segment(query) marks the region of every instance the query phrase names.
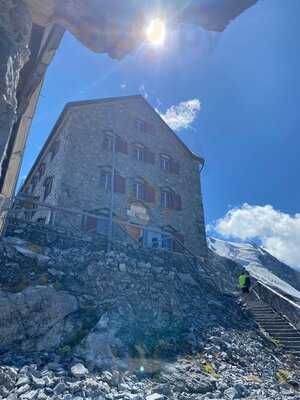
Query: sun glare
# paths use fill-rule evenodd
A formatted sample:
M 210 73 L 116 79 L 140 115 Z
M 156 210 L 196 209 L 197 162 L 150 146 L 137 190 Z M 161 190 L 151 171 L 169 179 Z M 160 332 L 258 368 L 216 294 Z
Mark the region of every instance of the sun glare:
M 146 30 L 146 33 L 147 39 L 151 44 L 156 45 L 161 45 L 164 43 L 166 34 L 166 30 L 165 23 L 162 19 L 158 18 L 152 20 Z

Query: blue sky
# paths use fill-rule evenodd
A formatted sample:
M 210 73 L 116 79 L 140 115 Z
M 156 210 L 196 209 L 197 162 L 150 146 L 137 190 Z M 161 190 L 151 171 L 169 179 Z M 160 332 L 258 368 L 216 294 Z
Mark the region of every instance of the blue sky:
M 300 136 L 298 131 L 300 124 L 299 106 L 300 102 L 300 29 L 299 24 L 300 0 L 260 0 L 258 4 L 245 12 L 221 34 L 210 34 L 195 30 L 191 33 L 193 41 L 187 48 L 179 44 L 179 32 L 174 32 L 167 40 L 167 46 L 158 49 L 155 58 L 144 48 L 135 55 L 128 56 L 121 62 L 90 52 L 69 35 L 64 38 L 61 48 L 49 70 L 29 139 L 21 175 L 25 176 L 64 105 L 68 101 L 143 93 L 149 102 L 162 113 L 183 102 L 196 99 L 201 103 L 201 109 L 195 111 L 190 126 L 177 132 L 181 139 L 193 150 L 206 158 L 206 165 L 202 174 L 202 183 L 206 220 L 211 225 L 220 218 L 232 218 L 227 213 L 248 203 L 252 207 L 272 206 L 278 215 L 288 216 L 293 224 L 296 218 L 296 227 L 300 245 L 300 224 L 295 214 L 300 212 L 299 174 L 300 170 Z M 221 232 L 224 236 L 241 238 L 228 228 L 227 232 Z M 263 237 L 254 233 L 243 239 L 259 236 L 263 243 Z M 190 27 L 181 27 L 186 32 L 190 32 Z

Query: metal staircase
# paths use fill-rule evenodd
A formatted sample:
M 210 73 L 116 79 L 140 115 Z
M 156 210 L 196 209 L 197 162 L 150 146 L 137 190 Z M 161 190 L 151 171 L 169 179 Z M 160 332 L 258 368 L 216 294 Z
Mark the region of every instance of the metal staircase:
M 281 315 L 275 311 L 272 307 L 267 304 L 260 301 L 250 302 L 247 304 L 247 308 L 250 312 L 252 314 L 253 318 L 262 330 L 265 334 L 266 333 L 282 347 L 285 351 L 293 354 L 296 356 L 300 357 L 300 332 L 291 324 L 287 318 Z

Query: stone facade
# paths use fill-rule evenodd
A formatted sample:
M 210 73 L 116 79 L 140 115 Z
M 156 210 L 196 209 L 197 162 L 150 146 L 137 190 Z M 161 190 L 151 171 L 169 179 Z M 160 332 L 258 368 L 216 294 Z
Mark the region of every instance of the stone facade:
M 132 223 L 132 226 L 124 225 L 128 232 L 137 239 L 141 239 L 143 232 L 147 232 L 143 239 L 147 245 L 154 244 L 174 245 L 163 241 L 171 235 L 176 238 L 197 255 L 202 256 L 206 255 L 206 240 L 199 172 L 199 168 L 203 163 L 203 159 L 193 154 L 178 138 L 144 99 L 140 96 L 129 97 L 71 103 L 67 105 L 23 186 L 23 190 L 37 197 L 41 201 L 57 206 L 81 210 L 108 218 L 111 202 L 111 183 L 114 178 L 113 211 L 119 222 Z M 95 221 L 90 216 L 84 223 L 89 230 L 95 228 Z M 53 179 L 51 192 L 45 197 L 45 182 Z M 113 161 L 115 165 L 115 177 L 111 177 Z M 165 237 L 161 232 L 170 232 Z M 40 214 L 36 212 L 35 219 Z

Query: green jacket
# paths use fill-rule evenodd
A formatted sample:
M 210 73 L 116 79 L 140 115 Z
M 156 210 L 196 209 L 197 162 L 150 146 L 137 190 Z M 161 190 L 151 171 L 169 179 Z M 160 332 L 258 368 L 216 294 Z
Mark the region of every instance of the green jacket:
M 247 280 L 247 275 L 243 273 L 243 275 L 242 273 L 239 277 L 239 284 L 240 288 L 243 288 L 247 286 L 246 284 Z

